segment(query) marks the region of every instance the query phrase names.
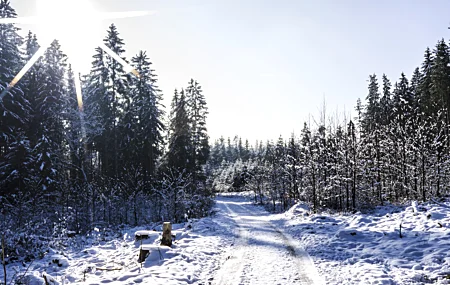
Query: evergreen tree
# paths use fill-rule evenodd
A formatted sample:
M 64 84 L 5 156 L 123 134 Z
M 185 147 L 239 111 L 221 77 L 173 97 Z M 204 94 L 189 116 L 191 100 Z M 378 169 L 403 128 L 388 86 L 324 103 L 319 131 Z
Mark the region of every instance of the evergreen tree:
M 303 158 L 304 172 L 303 179 L 305 179 L 305 185 L 309 185 L 306 190 L 310 192 L 309 199 L 313 205 L 313 209 L 315 212 L 318 208 L 317 200 L 317 162 L 316 158 L 318 157 L 317 145 L 313 143 L 310 130 L 305 122 L 301 135 L 301 142 Z M 305 196 L 305 192 L 302 196 Z
M 448 109 L 450 102 L 447 97 L 449 93 L 450 79 L 450 67 L 449 48 L 443 39 L 439 41 L 434 51 L 434 55 L 432 64 L 431 75 L 431 94 L 433 102 L 438 102 L 438 105 Z
M 43 65 L 44 83 L 40 95 L 37 99 L 34 119 L 41 122 L 36 130 L 37 136 L 37 142 L 34 151 L 36 158 L 36 170 L 40 177 L 40 185 L 42 189 L 51 191 L 56 190 L 57 178 L 57 174 L 62 172 L 63 154 L 64 127 L 62 114 L 64 110 L 64 105 L 66 93 L 65 77 L 66 71 L 66 57 L 62 52 L 58 42 L 54 41 L 45 53 L 43 60 Z
M 30 119 L 27 125 L 28 127 L 26 132 L 30 140 L 31 147 L 33 147 L 37 144 L 41 122 L 40 109 L 40 101 L 44 96 L 43 92 L 45 85 L 45 72 L 42 58 L 36 62 L 24 76 L 21 82 L 22 89 L 24 90 L 24 96 L 30 105 Z M 29 32 L 26 41 L 25 61 L 29 61 L 39 48 L 39 45 L 36 36 Z
M 295 200 L 299 198 L 298 171 L 300 167 L 299 163 L 299 159 L 300 151 L 299 146 L 296 141 L 293 133 L 288 143 L 287 152 L 287 161 L 288 173 L 289 193 L 290 197 Z
M 380 166 L 381 160 L 381 140 L 380 131 L 383 119 L 381 110 L 379 89 L 376 75 L 371 75 L 369 81 L 369 92 L 367 99 L 366 111 L 364 115 L 364 121 L 363 133 L 361 137 L 361 142 L 363 146 L 363 157 L 365 182 L 370 190 L 372 197 L 378 197 L 382 204 L 381 178 Z M 388 103 L 389 94 L 385 94 L 383 95 L 384 103 Z M 388 82 L 384 82 L 386 89 L 389 89 Z M 388 90 L 383 90 L 387 93 L 390 91 Z M 385 108 L 388 106 L 382 106 Z
M 89 78 L 88 91 L 92 107 L 97 109 L 98 114 L 101 119 L 101 123 L 104 129 L 101 135 L 96 138 L 95 144 L 100 156 L 100 163 L 101 173 L 105 174 L 111 177 L 118 177 L 119 173 L 119 160 L 123 150 L 120 149 L 121 135 L 119 129 L 123 129 L 127 127 L 123 120 L 126 115 L 125 110 L 128 110 L 130 106 L 129 85 L 129 78 L 120 63 L 108 55 L 101 49 L 97 47 L 92 66 L 92 70 Z M 124 44 L 114 24 L 111 24 L 108 30 L 106 38 L 103 40 L 106 46 L 120 56 L 124 53 Z
M 190 125 L 192 152 L 191 168 L 194 176 L 194 182 L 198 179 L 204 181 L 205 177 L 202 177 L 202 166 L 205 165 L 209 157 L 210 150 L 209 141 L 208 143 L 209 137 L 207 133 L 206 123 L 206 119 L 208 112 L 206 101 L 201 87 L 198 82 L 191 79 L 188 87 L 186 90 L 186 100 L 188 115 L 190 119 Z
M 15 133 L 20 130 L 25 129 L 28 122 L 29 107 L 27 102 L 24 98 L 21 88 L 14 88 L 3 97 L 0 101 L 0 134 L 0 157 L 6 155 L 7 149 L 6 145 L 9 140 L 14 138 Z M 22 64 L 22 58 L 19 48 L 23 40 L 19 34 L 19 28 L 12 24 L 0 24 L 0 93 L 4 91 L 20 69 Z M 10 4 L 8 0 L 0 0 L 0 18 L 16 18 L 17 14 Z
M 395 85 L 395 89 L 393 93 L 393 101 L 394 113 L 396 118 L 402 125 L 403 128 L 406 123 L 406 119 L 407 121 L 413 114 L 413 110 L 414 102 L 410 87 L 409 88 L 409 83 L 404 73 L 402 73 L 399 81 Z
M 172 169 L 177 171 L 180 173 L 190 173 L 190 167 L 192 159 L 192 145 L 190 125 L 188 114 L 186 98 L 184 90 L 182 89 L 179 95 L 175 92 L 175 95 L 173 99 L 172 106 L 176 109 L 172 110 L 173 117 L 170 123 L 170 129 L 171 131 L 169 141 L 169 146 L 167 154 L 167 163 L 168 169 Z
M 424 59 L 421 69 L 422 74 L 419 88 L 420 92 L 419 91 L 420 96 L 418 99 L 419 104 L 420 112 L 423 117 L 428 117 L 433 115 L 437 113 L 438 108 L 438 104 L 433 99 L 431 94 L 432 78 L 433 61 L 432 54 L 428 47 L 425 52 Z
M 67 125 L 65 134 L 65 138 L 70 156 L 70 161 L 66 165 L 70 172 L 69 179 L 71 183 L 77 184 L 87 180 L 85 169 L 85 161 L 87 160 L 86 147 L 87 147 L 86 140 L 91 137 L 91 126 L 94 120 L 90 120 L 87 122 L 84 120 L 85 116 L 84 109 L 79 104 L 83 103 L 78 101 L 75 88 L 75 76 L 80 76 L 74 74 L 72 67 L 69 64 L 67 72 L 67 81 L 65 101 L 64 103 L 65 109 L 63 117 Z
M 349 157 L 351 168 L 351 173 L 350 177 L 351 181 L 351 194 L 352 208 L 356 210 L 356 193 L 358 182 L 358 166 L 359 168 L 358 161 L 359 160 L 358 153 L 359 153 L 357 140 L 355 124 L 350 120 L 347 127 L 347 136 L 350 143 L 349 146 Z M 347 201 L 347 207 L 350 205 Z
M 161 156 L 164 140 L 162 133 L 165 128 L 163 121 L 164 112 L 161 109 L 162 95 L 156 84 L 157 82 L 156 76 L 151 68 L 151 64 L 145 52 L 140 51 L 138 55 L 132 58 L 132 63 L 140 75 L 139 77 L 132 80 L 132 98 L 131 109 L 128 115 L 131 117 L 130 126 L 131 134 L 134 138 L 132 146 L 134 153 L 132 154 L 131 161 L 140 163 L 143 170 L 145 180 L 155 175 L 157 160 Z
M 31 168 L 30 163 L 31 147 L 26 133 L 27 125 L 30 120 L 30 107 L 29 103 L 26 99 L 21 88 L 16 87 L 8 91 L 3 98 L 0 98 L 0 177 L 2 184 L 0 196 L 11 193 L 25 190 L 26 181 L 31 178 Z M 22 60 L 22 56 L 19 48 L 23 40 L 19 34 L 19 29 L 13 24 L 0 24 L 0 93 L 4 92 L 23 64 Z M 0 18 L 16 18 L 17 14 L 10 4 L 8 0 L 0 0 Z
M 282 137 L 280 136 L 273 150 L 272 177 L 273 175 L 272 182 L 275 198 L 282 202 L 283 210 L 286 210 L 290 203 L 288 193 L 288 179 L 286 149 L 284 141 Z
M 383 82 L 383 92 L 382 96 L 380 100 L 380 106 L 381 122 L 383 125 L 387 125 L 390 122 L 391 116 L 392 105 L 391 100 L 391 88 L 392 86 L 390 81 L 384 73 L 382 78 Z
M 440 115 L 439 118 L 438 129 L 439 129 L 443 128 L 445 136 L 448 137 L 450 133 L 449 131 L 450 117 L 450 55 L 449 48 L 443 39 L 438 43 L 434 51 L 431 73 L 430 75 L 431 79 L 430 94 L 433 101 L 438 104 L 433 115 Z M 436 132 L 439 133 L 439 130 Z
M 29 142 L 24 135 L 23 132 L 19 132 L 8 143 L 9 147 L 8 151 L 4 157 L 3 156 L 0 162 L 0 196 L 8 196 L 12 194 L 23 193 L 27 192 L 29 187 L 33 185 L 34 174 L 32 171 L 33 157 L 30 151 L 30 147 Z
M 367 102 L 366 109 L 364 116 L 364 132 L 369 133 L 375 130 L 379 124 L 381 120 L 380 119 L 380 97 L 378 84 L 377 79 L 375 74 L 369 76 L 369 93 L 366 98 Z

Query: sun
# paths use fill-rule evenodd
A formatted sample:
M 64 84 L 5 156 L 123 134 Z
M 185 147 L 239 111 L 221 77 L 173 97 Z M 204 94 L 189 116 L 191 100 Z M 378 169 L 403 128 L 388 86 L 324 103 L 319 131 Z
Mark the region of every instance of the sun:
M 138 72 L 129 64 L 103 43 L 95 32 L 99 25 L 99 21 L 107 19 L 136 17 L 154 14 L 154 11 L 136 11 L 105 13 L 101 13 L 97 12 L 89 0 L 36 0 L 37 4 L 37 16 L 30 17 L 10 18 L 0 18 L 0 24 L 33 24 L 37 29 L 41 31 L 39 34 L 42 38 L 41 46 L 32 57 L 8 85 L 0 94 L 0 102 L 6 94 L 8 94 L 27 72 L 45 52 L 53 40 L 59 40 L 63 51 L 67 53 L 75 73 L 75 85 L 80 112 L 83 108 L 80 79 L 77 75 L 79 58 L 87 56 L 93 49 L 91 45 L 99 47 L 124 66 L 124 70 L 132 73 L 136 76 L 139 76 Z
M 55 34 L 64 33 L 65 29 L 70 29 L 71 32 L 76 32 L 81 27 L 82 28 L 90 25 L 92 21 L 96 19 L 97 12 L 91 2 L 87 0 L 37 0 L 37 13 L 40 23 L 49 28 L 52 28 L 47 32 Z
M 89 0 L 37 0 L 37 13 L 36 32 L 40 40 L 43 44 L 48 46 L 54 39 L 58 40 L 62 49 L 68 56 L 70 62 L 75 69 L 80 70 L 82 63 L 87 62 L 95 47 L 99 46 L 101 41 L 100 28 L 101 21 L 95 8 Z

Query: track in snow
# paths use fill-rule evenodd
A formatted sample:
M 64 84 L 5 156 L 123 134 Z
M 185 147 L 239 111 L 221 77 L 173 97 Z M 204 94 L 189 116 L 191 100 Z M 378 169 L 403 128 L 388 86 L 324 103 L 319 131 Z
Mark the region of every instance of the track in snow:
M 216 274 L 212 284 L 220 285 L 255 284 L 321 284 L 317 271 L 308 254 L 300 248 L 296 241 L 280 231 L 269 221 L 267 212 L 245 201 L 219 196 L 217 200 L 217 206 L 220 210 L 223 220 L 235 237 L 235 243 L 228 251 L 221 267 Z

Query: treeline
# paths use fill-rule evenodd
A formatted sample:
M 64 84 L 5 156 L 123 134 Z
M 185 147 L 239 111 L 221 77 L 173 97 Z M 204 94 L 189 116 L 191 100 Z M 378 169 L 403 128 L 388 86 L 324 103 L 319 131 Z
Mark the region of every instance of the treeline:
M 201 86 L 194 80 L 189 81 L 186 88 L 175 94 L 168 118 L 162 105 L 162 92 L 157 85 L 157 77 L 146 52 L 141 51 L 129 61 L 138 72 L 140 77 L 129 75 L 121 65 L 98 47 L 95 52 L 90 73 L 80 78 L 82 84 L 83 104 L 76 99 L 75 81 L 79 75 L 74 73 L 58 41 L 54 41 L 44 54 L 25 75 L 21 81 L 0 101 L 0 232 L 17 236 L 21 233 L 36 233 L 46 237 L 64 236 L 68 232 L 83 233 L 95 228 L 129 224 L 135 225 L 158 221 L 181 221 L 188 217 L 197 217 L 207 214 L 211 203 L 211 190 L 207 183 L 204 166 L 209 155 L 209 148 L 206 124 L 207 107 Z M 30 32 L 26 38 L 22 38 L 17 27 L 12 24 L 0 24 L 0 92 L 6 89 L 9 83 L 39 48 L 38 38 Z M 123 58 L 125 44 L 115 26 L 111 24 L 104 39 L 105 45 Z M 13 18 L 17 16 L 9 1 L 0 0 L 0 18 Z
M 335 118 L 322 118 L 313 125 L 305 123 L 301 133 L 288 139 L 281 138 L 276 142 L 269 141 L 262 145 L 258 142 L 257 147 L 242 147 L 241 139 L 236 138 L 234 143 L 225 143 L 224 139 L 216 141 L 212 149 L 212 166 L 215 170 L 215 186 L 218 191 L 227 191 L 231 185 L 235 188 L 254 190 L 256 198 L 269 197 L 274 206 L 281 205 L 285 210 L 294 200 L 309 201 L 315 210 L 330 208 L 342 211 L 354 210 L 383 204 L 387 202 L 401 202 L 407 200 L 426 200 L 448 194 L 450 183 L 449 153 L 450 149 L 449 131 L 450 109 L 450 58 L 449 47 L 444 40 L 440 40 L 433 50 L 426 48 L 423 64 L 414 70 L 410 80 L 402 73 L 394 85 L 384 73 L 379 80 L 376 74 L 369 76 L 368 94 L 364 105 L 359 99 L 356 106 L 357 117 L 349 120 L 339 121 Z

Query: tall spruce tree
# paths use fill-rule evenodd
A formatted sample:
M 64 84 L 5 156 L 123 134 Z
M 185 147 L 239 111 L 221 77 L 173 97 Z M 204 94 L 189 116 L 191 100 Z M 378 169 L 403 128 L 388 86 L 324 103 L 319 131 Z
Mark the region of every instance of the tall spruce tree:
M 192 78 L 186 91 L 186 100 L 188 113 L 190 120 L 190 124 L 192 151 L 191 169 L 194 176 L 194 181 L 198 180 L 204 181 L 206 177 L 203 177 L 202 166 L 205 165 L 209 157 L 210 150 L 209 141 L 208 143 L 209 138 L 207 132 L 206 123 L 206 119 L 208 112 L 206 101 L 201 86 L 196 82 Z
M 6 145 L 8 140 L 13 138 L 15 132 L 19 129 L 24 129 L 28 121 L 29 106 L 23 95 L 21 88 L 14 88 L 3 97 L 0 101 L 0 133 L 2 134 L 0 138 L 0 154 L 4 155 L 7 150 Z M 19 33 L 20 29 L 13 24 L 0 24 L 0 92 L 4 91 L 12 80 L 23 64 L 21 52 L 19 48 L 23 40 Z M 0 18 L 16 18 L 17 14 L 10 4 L 8 0 L 0 0 Z
M 445 43 L 444 38 L 437 43 L 434 53 L 431 72 L 431 83 L 430 94 L 433 101 L 439 106 L 436 114 L 440 114 L 441 119 L 438 125 L 440 129 L 443 128 L 445 136 L 449 137 L 450 133 L 449 131 L 450 117 L 450 53 L 448 45 Z
M 31 147 L 33 147 L 37 144 L 39 132 L 41 122 L 40 101 L 44 97 L 45 77 L 44 63 L 43 63 L 42 56 L 30 69 L 24 76 L 24 77 L 20 83 L 26 99 L 30 104 L 30 119 L 27 125 L 27 135 L 29 136 Z M 27 34 L 25 50 L 25 59 L 26 61 L 30 60 L 40 47 L 38 43 L 36 35 L 32 34 L 31 31 Z
M 36 158 L 36 170 L 40 177 L 40 187 L 44 190 L 52 191 L 56 190 L 57 184 L 57 175 L 62 173 L 62 169 L 64 130 L 63 115 L 66 92 L 66 84 L 65 80 L 66 70 L 66 56 L 61 50 L 58 41 L 54 41 L 45 53 L 43 60 L 43 65 L 44 83 L 41 91 L 36 101 L 35 119 L 39 120 L 40 124 L 36 130 L 37 136 L 37 142 L 34 151 Z
M 381 122 L 384 126 L 385 125 L 389 124 L 391 117 L 392 106 L 391 99 L 391 88 L 392 86 L 390 81 L 384 73 L 382 79 L 383 83 L 382 92 L 382 96 L 380 100 L 380 106 Z
M 146 180 L 151 178 L 155 175 L 157 162 L 162 153 L 164 138 L 162 133 L 165 129 L 163 118 L 164 114 L 161 103 L 162 99 L 161 89 L 160 91 L 156 84 L 157 82 L 156 76 L 151 68 L 151 63 L 145 52 L 140 51 L 139 54 L 132 58 L 132 62 L 136 70 L 139 72 L 140 76 L 132 80 L 132 89 L 131 93 L 132 98 L 131 117 L 131 129 L 134 137 L 134 141 L 131 147 L 134 148 L 133 161 L 140 163 L 143 170 L 144 178 Z
M 298 172 L 300 167 L 299 159 L 300 153 L 300 148 L 293 133 L 288 143 L 287 152 L 287 158 L 289 190 L 290 197 L 294 199 L 294 200 L 299 198 Z
M 433 61 L 433 57 L 430 49 L 427 48 L 424 55 L 424 60 L 421 67 L 421 71 L 422 75 L 419 88 L 420 88 L 420 98 L 418 98 L 420 110 L 422 117 L 428 118 L 429 116 L 437 114 L 438 106 L 437 102 L 434 101 L 431 94 L 432 78 Z
M 25 190 L 25 186 L 31 172 L 30 160 L 31 150 L 26 132 L 28 124 L 30 120 L 30 106 L 23 93 L 20 87 L 15 87 L 8 92 L 3 98 L 0 98 L 0 182 L 0 196 L 11 193 Z M 12 24 L 0 24 L 0 92 L 4 91 L 12 80 L 23 64 L 22 59 L 22 55 L 19 48 L 24 40 L 19 34 L 19 28 Z M 17 14 L 10 4 L 9 0 L 0 0 L 0 18 L 16 18 Z
M 380 97 L 379 88 L 376 75 L 374 74 L 369 76 L 369 92 L 366 99 L 367 103 L 365 112 L 364 117 L 364 129 L 366 133 L 370 133 L 376 129 L 380 122 Z
M 121 125 L 123 129 L 127 127 L 123 122 L 123 118 L 127 114 L 123 111 L 130 106 L 129 86 L 129 78 L 124 70 L 122 65 L 99 48 L 97 48 L 92 65 L 92 71 L 89 77 L 88 91 L 90 104 L 96 109 L 97 113 L 100 118 L 100 122 L 104 129 L 101 135 L 97 137 L 94 144 L 100 156 L 99 165 L 102 173 L 112 177 L 118 177 L 119 173 L 119 160 L 123 149 L 120 149 L 121 135 L 119 129 Z M 124 42 L 120 37 L 116 27 L 113 23 L 108 29 L 107 34 L 104 40 L 105 45 L 121 57 L 124 52 Z
M 192 158 L 193 150 L 192 143 L 190 125 L 190 120 L 188 116 L 188 110 L 185 93 L 183 88 L 178 95 L 176 91 L 172 104 L 172 118 L 170 122 L 170 133 L 168 150 L 167 155 L 167 165 L 168 169 L 173 169 L 180 173 L 191 174 L 190 169 Z

